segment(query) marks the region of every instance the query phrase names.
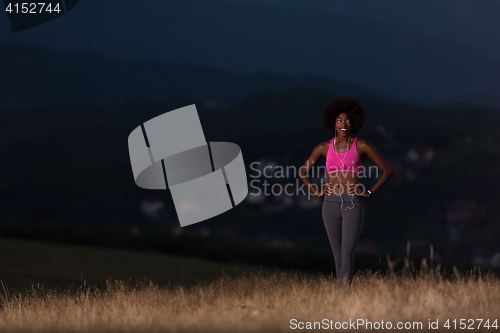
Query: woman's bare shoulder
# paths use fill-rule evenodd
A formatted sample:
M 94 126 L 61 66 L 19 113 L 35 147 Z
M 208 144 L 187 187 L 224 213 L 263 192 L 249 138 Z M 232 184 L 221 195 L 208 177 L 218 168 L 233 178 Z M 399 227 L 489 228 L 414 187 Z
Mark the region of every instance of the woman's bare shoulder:
M 363 139 L 359 137 L 357 137 L 357 144 L 361 145 L 365 145 L 368 141 L 365 139 Z
M 329 147 L 330 144 L 332 139 L 330 139 L 319 143 L 316 147 L 316 149 L 320 150 L 322 154 L 322 155 L 326 157 Z
M 368 140 L 364 139 L 358 137 L 357 140 L 357 146 L 361 151 L 365 151 L 367 147 L 368 148 L 373 147 L 373 146 Z

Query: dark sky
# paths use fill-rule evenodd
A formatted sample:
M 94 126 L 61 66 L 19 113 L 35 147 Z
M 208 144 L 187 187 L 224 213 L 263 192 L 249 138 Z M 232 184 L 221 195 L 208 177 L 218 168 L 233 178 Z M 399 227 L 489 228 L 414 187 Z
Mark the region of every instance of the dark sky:
M 493 0 L 466 1 L 460 0 L 384 0 L 380 1 L 366 0 L 311 0 L 307 1 L 299 0 L 232 0 L 236 2 L 269 4 L 283 7 L 304 8 L 309 7 L 318 8 L 351 16 L 372 18 L 416 31 L 459 42 L 468 44 L 493 55 L 500 56 L 500 22 L 498 18 L 500 13 L 500 2 Z
M 497 96 L 500 80 L 497 76 L 500 64 L 500 1 L 482 0 L 471 2 L 456 0 L 387 0 L 383 1 L 361 0 L 236 0 L 223 2 L 210 0 L 188 0 L 182 1 L 154 0 L 145 2 L 116 0 L 82 0 L 76 8 L 62 17 L 41 26 L 14 34 L 10 30 L 6 15 L 0 15 L 0 41 L 27 43 L 57 49 L 88 51 L 98 54 L 135 61 L 150 61 L 206 65 L 238 72 L 258 71 L 298 75 L 310 75 L 344 81 L 375 92 L 408 101 L 426 103 L 470 102 L 500 107 L 500 100 Z
M 315 8 L 345 15 L 371 18 L 427 34 L 468 44 L 493 55 L 500 56 L 500 23 L 498 19 L 500 12 L 500 1 L 490 0 L 465 1 L 461 0 L 384 0 L 380 1 L 364 0 L 240 0 L 227 0 L 226 3 L 256 4 L 286 8 Z M 94 0 L 81 0 L 78 10 L 86 13 L 90 27 L 96 21 L 91 12 L 97 15 L 99 11 L 105 9 L 102 5 L 102 1 Z M 138 14 L 144 12 L 140 7 L 148 6 L 143 2 L 124 0 L 118 2 L 112 0 L 107 3 L 115 3 L 116 13 L 108 12 L 108 18 L 119 23 L 118 14 L 124 10 L 119 7 L 135 7 Z M 0 40 L 12 40 L 12 36 L 9 36 L 10 28 L 5 16 L 0 17 Z M 19 41 L 34 41 L 23 33 L 14 38 Z M 42 29 L 35 29 L 28 34 L 43 35 Z M 158 0 L 147 1 L 153 5 L 163 2 Z M 145 23 L 149 22 L 147 16 L 142 16 L 141 20 Z M 207 3 L 220 2 L 212 0 L 201 0 Z M 64 22 L 57 22 L 61 27 L 65 27 Z

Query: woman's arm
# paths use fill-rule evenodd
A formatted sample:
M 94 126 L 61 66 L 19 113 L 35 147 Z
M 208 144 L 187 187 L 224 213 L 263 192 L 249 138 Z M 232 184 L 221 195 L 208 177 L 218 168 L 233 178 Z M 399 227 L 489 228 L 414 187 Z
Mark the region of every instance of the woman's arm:
M 394 174 L 393 170 L 388 162 L 378 151 L 371 143 L 364 139 L 362 140 L 358 140 L 358 146 L 362 152 L 372 159 L 380 170 L 382 170 L 382 174 L 376 183 L 372 186 L 370 190 L 374 193 L 378 191 Z
M 324 190 L 318 189 L 317 185 L 313 183 L 308 176 L 309 172 L 313 166 L 317 164 L 320 159 L 324 156 L 325 147 L 325 143 L 323 142 L 315 147 L 311 155 L 306 161 L 302 167 L 300 167 L 299 174 L 300 179 L 305 183 L 308 188 L 310 192 L 320 197 L 324 194 Z

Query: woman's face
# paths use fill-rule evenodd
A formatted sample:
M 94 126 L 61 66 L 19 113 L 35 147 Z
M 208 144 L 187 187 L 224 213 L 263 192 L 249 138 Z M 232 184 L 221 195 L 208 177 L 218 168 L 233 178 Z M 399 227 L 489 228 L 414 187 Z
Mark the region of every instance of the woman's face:
M 339 137 L 340 136 L 347 137 L 352 134 L 351 133 L 352 129 L 352 124 L 350 119 L 346 113 L 343 113 L 339 114 L 336 120 L 336 129 Z

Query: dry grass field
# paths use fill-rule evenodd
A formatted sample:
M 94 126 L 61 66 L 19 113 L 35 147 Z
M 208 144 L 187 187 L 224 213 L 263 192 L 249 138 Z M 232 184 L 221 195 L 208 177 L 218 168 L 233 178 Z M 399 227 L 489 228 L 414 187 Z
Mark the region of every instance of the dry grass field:
M 33 287 L 13 295 L 4 290 L 1 299 L 0 332 L 288 332 L 303 329 L 307 331 L 335 330 L 347 327 L 365 331 L 378 331 L 390 328 L 396 331 L 429 331 L 430 322 L 437 324 L 437 331 L 462 331 L 461 326 L 470 331 L 495 332 L 499 329 L 491 326 L 500 323 L 500 279 L 490 272 L 473 272 L 461 273 L 457 271 L 449 277 L 439 273 L 439 267 L 421 271 L 377 272 L 358 272 L 350 286 L 339 288 L 335 277 L 318 274 L 277 271 L 273 273 L 261 271 L 231 275 L 222 273 L 215 279 L 194 285 L 171 284 L 160 287 L 151 282 L 128 282 L 109 280 L 106 287 L 101 289 L 83 285 L 72 291 L 54 291 Z M 448 319 L 449 328 L 444 327 Z

